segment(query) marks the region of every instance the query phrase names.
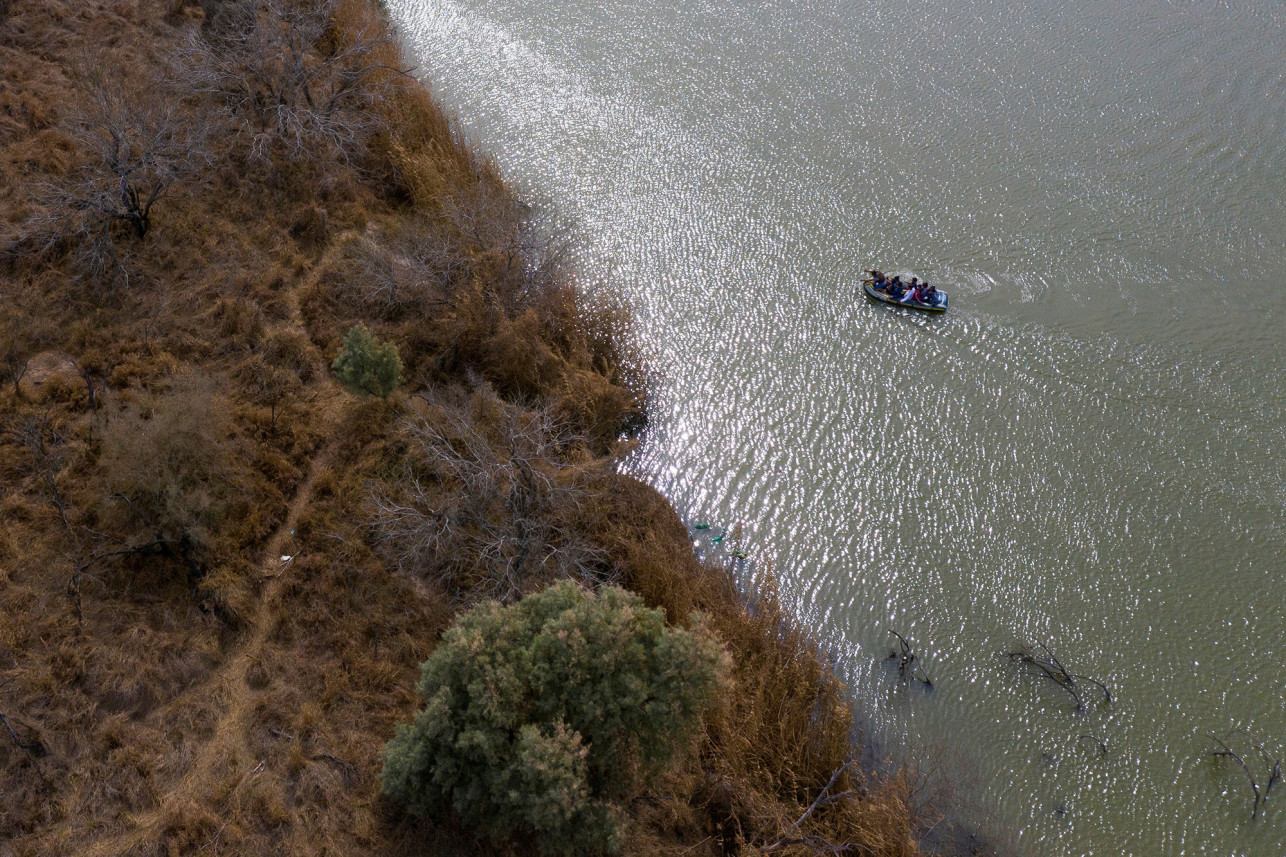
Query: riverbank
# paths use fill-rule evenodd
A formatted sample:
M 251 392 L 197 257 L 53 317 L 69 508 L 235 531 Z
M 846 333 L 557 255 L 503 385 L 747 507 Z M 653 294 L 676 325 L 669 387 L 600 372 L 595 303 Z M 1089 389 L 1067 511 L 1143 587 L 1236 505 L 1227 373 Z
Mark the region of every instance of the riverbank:
M 615 471 L 628 434 L 645 418 L 645 392 L 621 309 L 584 303 L 560 254 L 560 237 L 511 194 L 492 165 L 464 145 L 428 92 L 399 72 L 403 61 L 382 17 L 367 3 L 251 5 L 173 0 L 88 9 L 67 2 L 14 8 L 0 27 L 6 77 L 1 93 L 6 277 L 0 451 L 5 484 L 0 542 L 0 715 L 0 781 L 10 802 L 0 832 L 12 853 L 490 853 L 464 831 L 410 820 L 380 795 L 379 753 L 395 727 L 415 710 L 415 673 L 455 614 L 483 596 L 514 597 L 564 575 L 619 581 L 680 622 L 699 609 L 734 659 L 732 690 L 708 719 L 701 745 L 652 792 L 633 796 L 625 853 L 808 852 L 828 844 L 885 855 L 918 854 L 908 779 L 853 768 L 852 709 L 809 636 L 779 606 L 770 574 L 760 578 L 749 611 L 724 568 L 697 563 L 680 519 L 656 491 Z M 471 464 L 509 491 L 515 455 L 569 491 L 536 498 L 539 539 L 497 567 L 476 538 L 439 550 L 398 527 L 407 515 L 477 502 L 469 486 L 427 475 L 415 456 L 417 424 L 452 432 Z M 350 394 L 331 380 L 330 361 L 356 323 L 399 349 L 406 383 L 388 399 Z M 470 509 L 500 531 L 515 524 L 510 503 Z

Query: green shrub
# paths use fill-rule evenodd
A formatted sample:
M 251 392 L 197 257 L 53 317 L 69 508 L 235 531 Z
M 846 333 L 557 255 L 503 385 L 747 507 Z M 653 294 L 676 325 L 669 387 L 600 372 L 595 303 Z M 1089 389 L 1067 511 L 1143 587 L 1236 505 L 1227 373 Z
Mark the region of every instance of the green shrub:
M 384 752 L 383 790 L 415 815 L 440 815 L 452 811 L 474 833 L 493 840 L 523 837 L 544 854 L 594 854 L 619 850 L 621 842 L 619 802 L 686 748 L 725 671 L 726 657 L 719 645 L 702 632 L 666 627 L 662 611 L 646 608 L 639 596 L 611 586 L 594 593 L 566 580 L 509 606 L 487 601 L 461 616 L 423 667 L 419 692 L 427 704 L 411 724 L 402 724 Z
M 358 324 L 349 330 L 344 339 L 342 348 L 332 365 L 338 379 L 351 390 L 385 398 L 401 384 L 402 363 L 396 347 L 392 343 L 381 344 L 364 325 Z

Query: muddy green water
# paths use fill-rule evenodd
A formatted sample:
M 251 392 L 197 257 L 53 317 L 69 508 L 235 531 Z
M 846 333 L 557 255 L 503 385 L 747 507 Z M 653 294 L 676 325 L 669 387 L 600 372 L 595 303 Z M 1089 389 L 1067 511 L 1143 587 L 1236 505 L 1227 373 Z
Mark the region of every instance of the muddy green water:
M 1271 754 L 1286 758 L 1286 309 L 1286 11 L 1280 2 L 913 0 L 854 2 L 389 0 L 411 52 L 472 139 L 533 197 L 552 199 L 580 225 L 585 283 L 628 299 L 659 377 L 653 424 L 632 467 L 655 483 L 690 520 L 740 528 L 746 563 L 728 557 L 731 537 L 712 551 L 743 569 L 771 557 L 789 604 L 829 642 L 883 752 L 920 759 L 931 789 L 954 784 L 978 817 L 1033 855 L 1286 855 L 1286 783 L 1273 792 L 1256 820 L 1246 774 L 1211 755 L 1207 731 L 1249 730 Z M 866 303 L 854 290 L 859 270 L 872 265 L 927 277 L 951 293 L 951 313 L 931 318 Z M 1071 670 L 1105 681 L 1115 699 L 1078 715 L 1067 693 L 1002 656 L 1023 640 L 1044 640 Z M 910 638 L 927 663 L 936 688 L 904 687 L 887 661 L 890 627 Z

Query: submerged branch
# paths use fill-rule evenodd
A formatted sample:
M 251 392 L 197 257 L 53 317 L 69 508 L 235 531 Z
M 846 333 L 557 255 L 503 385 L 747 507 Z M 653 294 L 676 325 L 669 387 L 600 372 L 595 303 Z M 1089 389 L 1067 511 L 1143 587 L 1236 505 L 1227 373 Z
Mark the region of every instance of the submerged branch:
M 1080 734 L 1077 740 L 1084 740 L 1088 739 L 1094 743 L 1102 756 L 1107 756 L 1107 747 L 1105 742 L 1096 736 L 1089 734 Z
M 1098 687 L 1103 693 L 1105 703 L 1111 703 L 1112 699 L 1110 691 L 1103 682 L 1085 675 L 1071 673 L 1044 643 L 1038 643 L 1034 646 L 1027 645 L 1016 651 L 1008 652 L 1007 656 L 1014 662 L 1034 666 L 1070 695 L 1075 702 L 1077 712 L 1082 711 L 1086 708 L 1083 689 L 1078 680 L 1090 683 Z
M 1221 748 L 1211 752 L 1214 758 L 1226 757 L 1235 761 L 1247 776 L 1254 798 L 1252 810 L 1252 819 L 1257 817 L 1258 811 L 1276 783 L 1282 779 L 1280 759 L 1270 755 L 1261 742 L 1251 736 L 1248 732 L 1244 733 L 1249 739 L 1254 750 L 1259 754 L 1268 775 L 1267 784 L 1262 790 L 1250 765 L 1243 756 L 1231 748 L 1228 743 L 1210 731 L 1207 736 Z
M 888 629 L 889 633 L 898 639 L 899 650 L 890 650 L 889 659 L 896 659 L 898 663 L 898 670 L 904 684 L 913 677 L 928 687 L 934 686 L 932 680 L 925 671 L 917 666 L 918 657 L 911 645 L 900 633 L 892 629 Z M 919 674 L 915 674 L 918 668 Z

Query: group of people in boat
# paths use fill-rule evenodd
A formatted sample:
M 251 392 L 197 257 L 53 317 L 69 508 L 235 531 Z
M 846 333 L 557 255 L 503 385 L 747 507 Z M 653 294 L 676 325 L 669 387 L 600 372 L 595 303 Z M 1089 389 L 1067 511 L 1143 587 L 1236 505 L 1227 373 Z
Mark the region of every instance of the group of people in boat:
M 921 282 L 915 277 L 911 277 L 909 282 L 903 283 L 899 274 L 890 278 L 878 270 L 869 270 L 864 272 L 870 275 L 872 287 L 877 291 L 887 295 L 898 302 L 911 302 L 923 305 L 935 306 L 938 302 L 938 293 L 935 287 L 926 281 Z

